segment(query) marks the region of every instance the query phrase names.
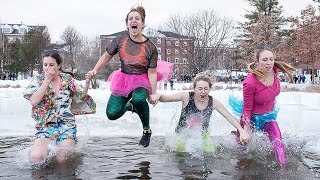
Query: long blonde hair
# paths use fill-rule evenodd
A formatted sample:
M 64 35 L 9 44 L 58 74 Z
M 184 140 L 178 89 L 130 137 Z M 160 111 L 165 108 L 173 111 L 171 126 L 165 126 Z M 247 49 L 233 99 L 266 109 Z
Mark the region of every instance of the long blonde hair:
M 255 62 L 248 64 L 248 70 L 249 72 L 254 74 L 260 78 L 266 78 L 266 74 L 261 71 L 257 70 L 255 66 L 256 66 L 256 62 L 258 62 L 260 57 L 260 54 L 264 51 L 269 51 L 273 53 L 273 51 L 272 50 L 268 48 L 263 48 L 265 49 L 258 49 L 255 53 Z M 288 64 L 284 62 L 280 61 L 274 61 L 274 66 L 275 66 L 279 69 L 280 69 L 286 73 L 287 73 L 290 79 L 290 82 L 293 82 L 293 78 L 292 71 L 296 70 L 295 69 L 295 68 Z

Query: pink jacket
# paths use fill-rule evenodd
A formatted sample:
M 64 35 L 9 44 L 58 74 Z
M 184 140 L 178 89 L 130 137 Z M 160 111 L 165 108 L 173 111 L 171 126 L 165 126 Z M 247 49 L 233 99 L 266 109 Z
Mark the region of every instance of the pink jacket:
M 243 113 L 242 117 L 244 121 L 245 124 L 251 124 L 251 115 L 254 114 L 264 114 L 272 111 L 274 107 L 275 101 L 276 96 L 279 95 L 280 91 L 280 82 L 278 78 L 278 76 L 277 69 L 274 69 L 276 73 L 275 72 L 275 76 L 274 81 L 272 86 L 266 86 L 259 81 L 256 76 L 252 73 L 250 73 L 243 83 L 243 96 L 244 100 L 243 105 Z

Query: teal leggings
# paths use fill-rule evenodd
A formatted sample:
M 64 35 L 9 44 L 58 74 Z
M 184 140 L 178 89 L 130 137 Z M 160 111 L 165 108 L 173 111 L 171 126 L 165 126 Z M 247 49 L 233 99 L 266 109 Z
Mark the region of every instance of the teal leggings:
M 129 101 L 132 97 L 131 103 L 132 102 L 134 109 L 139 116 L 141 120 L 143 127 L 144 130 L 148 130 L 150 129 L 149 122 L 149 105 L 146 99 L 148 95 L 148 91 L 144 88 L 137 88 L 130 93 L 128 97 L 120 96 L 116 96 L 112 94 L 111 95 L 108 102 L 106 110 L 107 117 L 111 120 L 115 120 L 119 118 L 127 111 L 131 111 L 131 106 L 129 102 Z

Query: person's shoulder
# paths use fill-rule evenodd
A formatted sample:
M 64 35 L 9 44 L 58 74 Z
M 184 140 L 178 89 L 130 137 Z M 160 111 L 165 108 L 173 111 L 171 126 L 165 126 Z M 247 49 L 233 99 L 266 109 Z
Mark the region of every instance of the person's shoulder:
M 244 83 L 245 82 L 251 81 L 256 79 L 256 77 L 253 73 L 249 73 L 248 76 L 244 79 Z
M 72 74 L 68 72 L 61 72 L 60 75 L 63 79 L 69 79 L 67 80 L 72 79 L 73 79 L 73 74 Z
M 243 84 L 254 85 L 256 81 L 256 76 L 252 73 L 250 73 L 245 79 L 243 82 Z
M 128 31 L 123 31 L 119 33 L 118 33 L 114 39 L 115 41 L 119 42 L 123 40 L 124 38 L 129 37 Z
M 156 48 L 156 44 L 155 46 L 154 42 L 152 42 L 150 38 L 144 35 L 143 35 L 145 39 L 144 43 L 147 44 L 153 48 Z
M 117 37 L 124 37 L 129 36 L 129 35 L 128 31 L 123 31 L 119 32 L 116 36 Z

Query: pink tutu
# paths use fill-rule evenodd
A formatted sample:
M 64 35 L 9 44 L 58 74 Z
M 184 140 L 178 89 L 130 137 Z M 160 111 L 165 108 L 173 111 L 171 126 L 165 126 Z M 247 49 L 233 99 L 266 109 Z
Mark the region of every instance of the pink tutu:
M 119 70 L 115 71 L 109 76 L 108 81 L 111 81 L 111 84 L 110 89 L 113 95 L 117 96 L 121 96 L 128 97 L 129 94 L 135 89 L 141 87 L 146 88 L 148 91 L 150 95 L 151 91 L 151 86 L 148 78 L 148 74 L 147 73 L 141 74 L 128 74 L 124 73 Z M 161 81 L 161 80 L 165 81 L 170 79 L 172 74 L 172 70 L 174 64 L 163 61 L 158 61 L 157 66 L 157 81 Z
M 157 62 L 157 80 L 160 81 L 166 81 L 170 79 L 173 73 L 173 63 L 169 63 L 165 61 L 160 60 L 160 61 Z

